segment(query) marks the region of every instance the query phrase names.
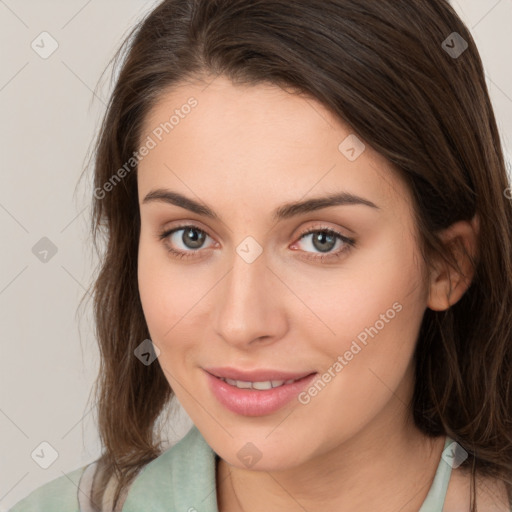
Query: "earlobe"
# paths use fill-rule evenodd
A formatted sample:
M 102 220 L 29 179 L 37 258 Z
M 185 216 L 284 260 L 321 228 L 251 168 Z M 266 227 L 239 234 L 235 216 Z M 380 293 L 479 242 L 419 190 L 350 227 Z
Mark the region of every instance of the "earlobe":
M 469 287 L 474 276 L 475 268 L 475 262 L 478 256 L 478 245 L 479 219 L 476 214 L 471 221 L 460 221 L 452 224 L 438 236 L 457 263 L 455 268 L 446 261 L 439 255 L 438 259 L 434 264 L 430 274 L 430 286 L 427 307 L 435 311 L 442 311 L 446 310 L 459 301 Z

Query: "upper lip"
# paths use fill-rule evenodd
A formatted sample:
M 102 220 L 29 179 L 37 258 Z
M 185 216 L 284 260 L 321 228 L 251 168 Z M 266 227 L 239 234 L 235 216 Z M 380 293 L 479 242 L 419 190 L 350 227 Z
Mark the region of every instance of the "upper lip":
M 276 380 L 296 380 L 307 376 L 317 372 L 312 371 L 294 372 L 290 372 L 273 369 L 264 369 L 244 370 L 228 367 L 211 367 L 203 369 L 212 375 L 220 378 L 251 382 L 262 382 Z

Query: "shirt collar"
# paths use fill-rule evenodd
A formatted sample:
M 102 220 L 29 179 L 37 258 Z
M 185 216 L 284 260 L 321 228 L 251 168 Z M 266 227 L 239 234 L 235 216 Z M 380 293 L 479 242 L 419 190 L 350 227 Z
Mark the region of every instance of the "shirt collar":
M 177 443 L 145 466 L 134 480 L 128 492 L 122 511 L 127 512 L 139 512 L 143 510 L 154 512 L 167 512 L 171 510 L 177 510 L 185 512 L 218 512 L 217 503 L 216 480 L 216 455 L 194 424 L 189 432 Z

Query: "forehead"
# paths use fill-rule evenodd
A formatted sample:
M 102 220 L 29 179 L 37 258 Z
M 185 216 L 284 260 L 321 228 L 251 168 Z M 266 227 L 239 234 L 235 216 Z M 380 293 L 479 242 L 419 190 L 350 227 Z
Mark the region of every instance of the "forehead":
M 263 198 L 274 198 L 279 202 L 299 196 L 343 190 L 373 198 L 374 202 L 392 205 L 399 199 L 408 201 L 408 191 L 389 162 L 358 137 L 347 125 L 312 97 L 292 93 L 272 84 L 234 85 L 227 78 L 217 77 L 210 83 L 184 83 L 166 91 L 145 118 L 141 135 L 141 142 L 150 136 L 156 144 L 139 164 L 139 191 L 141 196 L 154 186 L 176 185 L 183 190 L 186 183 L 199 196 L 227 193 L 243 196 L 256 204 Z

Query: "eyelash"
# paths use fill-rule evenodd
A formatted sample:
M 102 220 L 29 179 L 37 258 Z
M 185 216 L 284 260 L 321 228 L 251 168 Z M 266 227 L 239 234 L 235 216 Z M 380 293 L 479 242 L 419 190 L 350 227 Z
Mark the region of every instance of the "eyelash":
M 303 256 L 304 259 L 323 262 L 327 260 L 337 260 L 343 256 L 348 251 L 355 246 L 355 240 L 345 236 L 331 228 L 323 227 L 316 227 L 301 234 L 297 241 L 299 241 L 308 235 L 316 233 L 323 233 L 334 236 L 345 244 L 342 248 L 332 253 L 322 254 L 319 256 Z M 161 232 L 158 236 L 159 240 L 163 241 L 176 232 L 185 229 L 192 229 L 209 236 L 208 233 L 194 225 L 183 225 Z M 174 257 L 178 259 L 187 259 L 194 256 L 199 250 L 180 251 L 170 247 L 166 244 L 167 251 Z

